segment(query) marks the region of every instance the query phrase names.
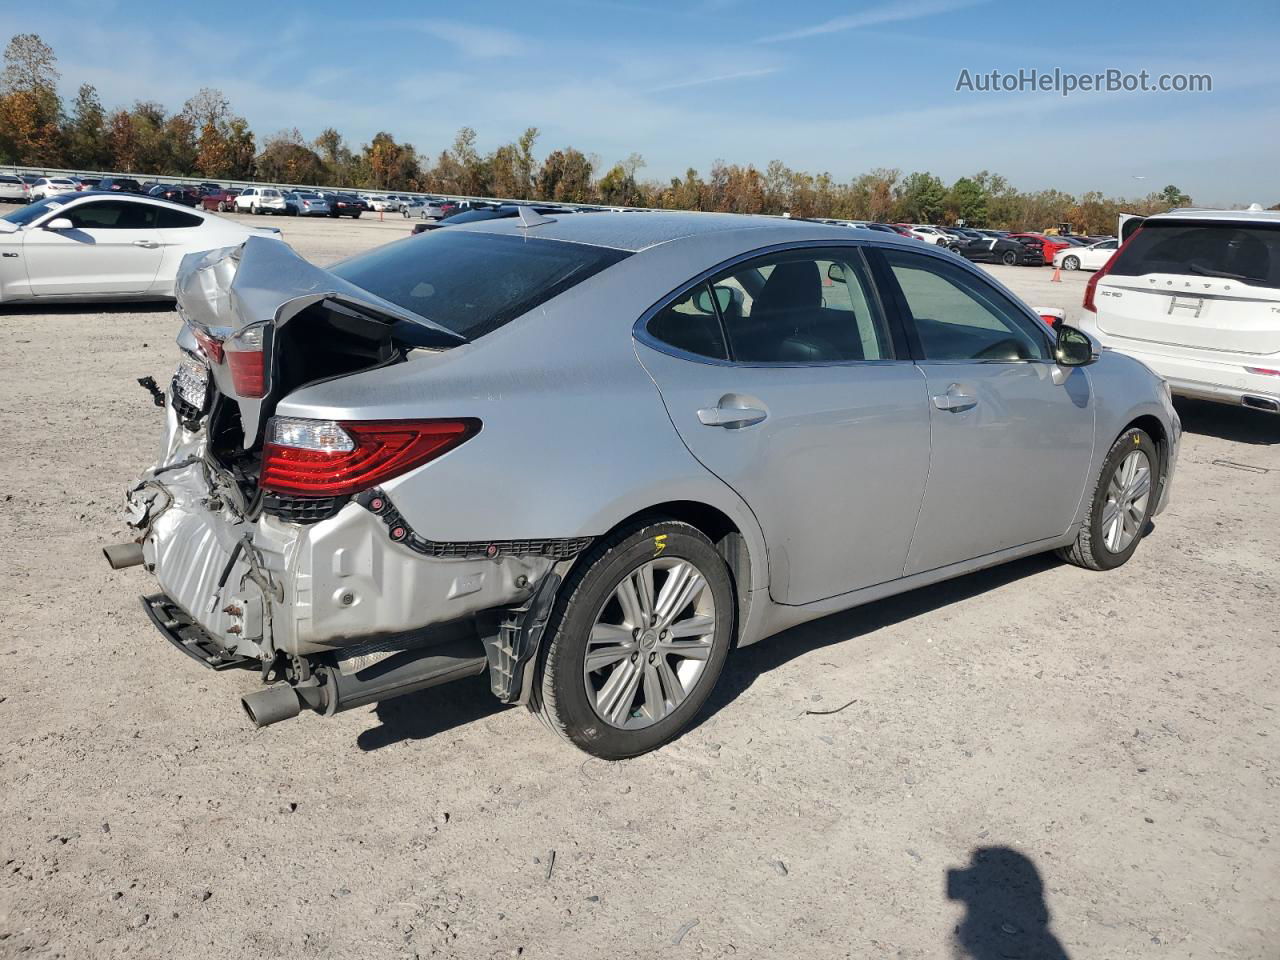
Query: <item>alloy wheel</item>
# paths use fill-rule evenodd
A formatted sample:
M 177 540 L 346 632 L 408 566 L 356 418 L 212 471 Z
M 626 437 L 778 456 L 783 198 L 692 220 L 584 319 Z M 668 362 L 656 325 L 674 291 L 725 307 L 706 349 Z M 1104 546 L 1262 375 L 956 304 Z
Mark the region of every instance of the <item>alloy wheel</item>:
M 676 710 L 700 682 L 713 647 L 717 612 L 713 593 L 703 573 L 687 559 L 672 557 L 645 561 L 621 579 L 596 615 L 583 662 L 583 677 L 588 700 L 596 714 L 610 727 L 631 730 L 652 726 Z
M 1101 529 L 1104 547 L 1111 553 L 1123 553 L 1139 533 L 1146 516 L 1151 490 L 1151 460 L 1144 450 L 1132 450 L 1121 462 L 1113 473 L 1108 485 L 1106 501 L 1103 507 Z

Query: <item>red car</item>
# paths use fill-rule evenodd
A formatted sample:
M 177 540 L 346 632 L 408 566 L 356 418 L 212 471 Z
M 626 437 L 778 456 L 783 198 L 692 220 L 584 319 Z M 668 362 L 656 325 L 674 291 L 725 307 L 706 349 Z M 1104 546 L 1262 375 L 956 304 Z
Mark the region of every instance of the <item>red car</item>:
M 1009 236 L 1015 239 L 1027 239 L 1032 240 L 1040 244 L 1045 264 L 1052 264 L 1055 255 L 1058 251 L 1072 245 L 1067 242 L 1051 236 L 1035 233 L 1014 233 Z
M 223 189 L 216 192 L 207 192 L 201 196 L 201 206 L 207 210 L 222 212 L 230 212 L 234 210 L 234 200 L 240 191 L 236 189 Z

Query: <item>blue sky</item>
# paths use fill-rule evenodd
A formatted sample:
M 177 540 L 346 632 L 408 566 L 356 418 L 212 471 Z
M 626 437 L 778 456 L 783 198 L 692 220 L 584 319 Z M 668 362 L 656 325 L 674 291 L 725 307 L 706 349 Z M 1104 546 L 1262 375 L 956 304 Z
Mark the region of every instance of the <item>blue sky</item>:
M 963 0 L 867 0 L 857 3 L 757 0 L 549 0 L 471 4 L 430 2 L 221 2 L 197 5 L 105 0 L 64 0 L 54 18 L 37 3 L 14 8 L 5 22 L 14 31 L 38 31 L 55 49 L 68 95 L 83 81 L 95 83 L 108 107 L 153 98 L 176 110 L 200 86 L 220 87 L 260 136 L 295 125 L 308 137 L 333 124 L 356 145 L 384 128 L 430 156 L 449 144 L 460 125 L 475 127 L 483 151 L 515 138 L 528 125 L 541 129 L 538 154 L 572 144 L 607 165 L 638 151 L 648 162 L 641 176 L 666 179 L 692 165 L 704 173 L 716 158 L 762 166 L 772 159 L 845 179 L 877 166 L 930 171 L 948 181 L 984 168 L 1002 173 L 1018 187 L 1137 196 L 1174 182 L 1201 203 L 1280 203 L 1280 6 L 1273 0 L 1226 3 Z M 1211 93 L 957 93 L 959 71 L 1055 69 L 1080 73 L 1107 70 L 1210 73 Z

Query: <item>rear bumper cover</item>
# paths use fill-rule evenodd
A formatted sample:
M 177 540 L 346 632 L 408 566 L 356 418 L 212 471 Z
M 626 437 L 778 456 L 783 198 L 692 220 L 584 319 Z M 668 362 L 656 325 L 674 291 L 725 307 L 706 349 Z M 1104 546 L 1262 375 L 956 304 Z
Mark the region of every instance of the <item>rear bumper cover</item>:
M 1138 359 L 1169 382 L 1172 392 L 1176 395 L 1235 405 L 1240 405 L 1245 397 L 1258 397 L 1272 400 L 1280 407 L 1280 376 L 1250 373 L 1246 367 L 1273 368 L 1280 364 L 1275 357 L 1230 355 L 1230 359 L 1193 356 L 1161 351 L 1160 345 L 1111 336 L 1098 332 L 1094 333 L 1105 346 Z
M 171 407 L 166 407 L 170 439 L 163 460 L 141 476 L 126 496 L 129 521 L 141 537 L 144 567 L 156 578 L 162 596 L 231 657 L 270 659 L 278 652 L 303 656 L 359 645 L 372 637 L 399 634 L 492 609 L 525 603 L 561 556 L 498 552 L 490 557 L 467 550 L 461 556 L 424 553 L 417 542 L 396 541 L 397 528 L 384 509 L 381 515 L 354 501 L 319 523 L 299 524 L 264 515 L 249 520 L 239 515 L 204 456 L 203 435 L 184 431 Z

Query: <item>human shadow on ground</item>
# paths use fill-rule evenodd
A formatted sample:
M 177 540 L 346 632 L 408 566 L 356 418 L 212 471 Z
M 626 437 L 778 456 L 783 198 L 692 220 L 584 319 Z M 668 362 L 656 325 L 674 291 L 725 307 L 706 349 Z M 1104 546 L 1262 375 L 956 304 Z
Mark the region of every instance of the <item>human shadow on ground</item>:
M 1037 867 L 1026 855 L 1006 846 L 983 846 L 972 851 L 970 864 L 963 869 L 946 870 L 946 897 L 964 904 L 965 916 L 953 933 L 954 956 L 971 960 L 1008 960 L 1013 957 L 1028 960 L 1069 960 L 1069 956 L 1050 928 L 1051 916 L 1045 901 L 1043 883 Z

